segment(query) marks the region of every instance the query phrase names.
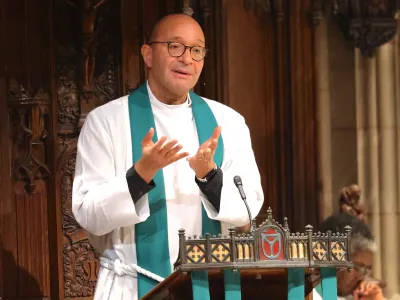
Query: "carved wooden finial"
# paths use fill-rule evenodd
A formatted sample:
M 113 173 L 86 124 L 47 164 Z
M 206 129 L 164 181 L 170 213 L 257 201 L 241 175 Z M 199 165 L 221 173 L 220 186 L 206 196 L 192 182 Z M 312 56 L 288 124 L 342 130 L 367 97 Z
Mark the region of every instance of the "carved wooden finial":
M 342 31 L 346 38 L 352 43 L 354 47 L 359 48 L 362 55 L 367 56 L 372 56 L 376 49 L 390 41 L 396 35 L 397 27 L 397 21 L 395 18 L 395 13 L 398 9 L 398 5 L 389 4 L 390 1 L 377 0 L 373 1 L 371 0 L 367 1 L 365 0 L 359 1 L 343 0 L 341 1 L 334 1 L 330 8 L 334 20 Z
M 272 220 L 272 209 L 269 207 L 267 211 L 267 216 L 268 220 Z
M 189 0 L 184 0 L 183 5 L 182 12 L 187 15 L 192 16 L 194 12 L 192 8 L 190 7 Z
M 284 228 L 287 232 L 289 229 L 288 223 L 288 219 L 286 216 L 284 219 Z

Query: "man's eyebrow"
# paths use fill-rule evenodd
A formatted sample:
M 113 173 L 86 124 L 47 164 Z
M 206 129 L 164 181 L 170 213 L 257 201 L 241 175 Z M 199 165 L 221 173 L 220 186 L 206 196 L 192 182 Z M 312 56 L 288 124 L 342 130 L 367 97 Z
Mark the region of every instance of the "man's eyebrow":
M 170 40 L 182 40 L 182 37 L 178 36 L 176 36 L 169 39 Z M 201 39 L 197 39 L 195 40 L 199 42 L 203 45 L 205 45 L 205 41 Z
M 205 41 L 200 39 L 197 39 L 197 41 L 198 41 L 204 45 L 205 43 Z

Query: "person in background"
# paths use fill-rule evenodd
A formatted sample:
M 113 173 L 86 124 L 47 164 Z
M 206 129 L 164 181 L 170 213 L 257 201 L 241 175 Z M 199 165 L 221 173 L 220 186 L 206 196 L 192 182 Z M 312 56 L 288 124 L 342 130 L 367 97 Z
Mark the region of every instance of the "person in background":
M 373 256 L 377 248 L 371 232 L 368 226 L 361 219 L 354 215 L 343 212 L 340 212 L 329 217 L 320 224 L 318 230 L 322 232 L 330 231 L 334 233 L 339 232 L 341 233 L 345 231 L 345 226 L 349 225 L 352 229 L 350 238 L 351 244 L 350 246 L 351 252 L 350 256 L 355 268 L 350 272 L 347 270 L 340 270 L 337 274 L 337 279 L 338 299 L 369 300 L 383 300 L 382 283 L 376 280 L 371 277 L 372 271 Z M 318 287 L 314 291 L 313 299 L 317 300 L 322 299 L 318 292 Z

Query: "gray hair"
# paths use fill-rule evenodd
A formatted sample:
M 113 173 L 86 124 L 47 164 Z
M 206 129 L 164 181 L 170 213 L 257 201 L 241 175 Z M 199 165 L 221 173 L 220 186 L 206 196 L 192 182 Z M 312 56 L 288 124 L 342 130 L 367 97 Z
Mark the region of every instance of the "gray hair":
M 373 253 L 377 251 L 377 247 L 376 242 L 372 239 L 367 238 L 361 234 L 357 232 L 353 234 L 351 234 L 350 243 L 351 254 L 353 255 L 354 254 L 361 251 L 369 251 L 373 252 Z

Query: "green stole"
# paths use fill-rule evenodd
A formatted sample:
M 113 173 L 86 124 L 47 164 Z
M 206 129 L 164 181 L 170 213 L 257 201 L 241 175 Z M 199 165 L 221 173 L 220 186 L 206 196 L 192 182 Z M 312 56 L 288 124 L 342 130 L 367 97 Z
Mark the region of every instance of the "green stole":
M 169 254 L 167 212 L 163 171 L 159 170 L 153 179 L 156 185 L 148 194 L 148 200 L 150 211 L 150 215 L 146 221 L 135 225 L 137 261 L 137 265 L 164 278 L 171 274 L 171 267 Z M 154 143 L 158 140 L 154 117 L 149 98 L 146 84 L 142 84 L 139 88 L 129 95 L 129 110 L 133 160 L 134 165 L 142 155 L 141 141 L 150 128 L 154 128 L 155 131 L 153 139 Z M 199 96 L 190 91 L 190 96 L 192 103 L 192 109 L 198 134 L 198 137 L 200 145 L 210 138 L 214 130 L 218 125 L 216 119 L 207 103 Z M 211 220 L 202 205 L 202 232 L 203 236 L 207 233 L 214 235 L 221 233 L 221 225 L 219 221 Z M 141 274 L 138 274 L 138 295 L 139 299 L 157 285 L 157 282 Z M 205 273 L 201 271 L 192 275 L 193 285 L 193 292 L 196 294 L 197 287 L 204 287 L 205 283 L 208 288 L 208 278 L 204 278 Z M 223 143 L 222 136 L 220 136 L 214 159 L 215 163 L 220 167 L 223 159 Z
M 330 268 L 322 267 L 321 269 L 320 267 L 321 279 L 321 284 L 316 287 L 316 291 L 318 292 L 323 300 L 337 300 L 337 276 L 336 272 L 337 272 L 336 268 Z
M 337 300 L 337 287 L 336 268 L 321 267 L 320 269 L 321 283 L 315 287 L 316 292 L 320 295 L 323 300 Z M 305 290 L 304 277 L 304 268 L 288 268 L 288 300 L 304 299 Z

